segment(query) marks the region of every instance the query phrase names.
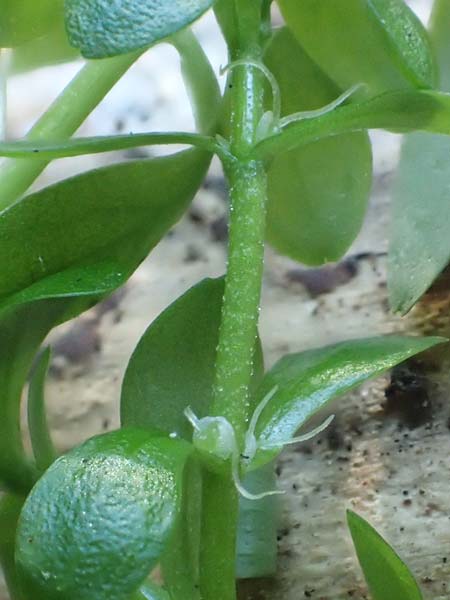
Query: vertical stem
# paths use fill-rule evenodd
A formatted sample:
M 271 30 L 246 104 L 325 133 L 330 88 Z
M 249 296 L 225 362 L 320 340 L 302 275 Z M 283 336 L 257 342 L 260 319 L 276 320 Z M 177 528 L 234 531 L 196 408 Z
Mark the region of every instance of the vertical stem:
M 264 249 L 266 182 L 266 176 L 264 165 L 257 161 L 236 161 L 227 172 L 230 185 L 231 205 L 228 266 L 216 367 L 216 382 L 213 414 L 222 415 L 233 425 L 239 445 L 242 445 L 247 425 L 249 406 L 249 388 L 253 370 L 253 357 L 257 333 Z
M 135 61 L 141 53 L 135 53 L 107 59 L 86 62 L 86 64 L 34 126 L 27 135 L 27 139 L 31 141 L 47 140 L 62 140 L 71 136 L 80 126 L 86 118 Z M 0 168 L 0 210 L 9 206 L 21 196 L 48 165 L 48 161 L 42 161 L 34 159 L 12 159 L 4 161 Z
M 234 428 L 239 446 L 242 447 L 248 418 L 249 404 L 249 391 L 253 368 L 253 357 L 257 331 L 263 263 L 267 183 L 264 164 L 251 157 L 257 127 L 263 112 L 263 83 L 260 71 L 250 65 L 245 65 L 245 60 L 261 60 L 260 36 L 262 9 L 260 0 L 234 0 L 238 22 L 236 58 L 244 63 L 233 67 L 232 90 L 231 149 L 233 157 L 224 167 L 230 186 L 231 198 L 228 264 L 216 364 L 215 392 L 212 413 L 226 417 Z M 236 538 L 238 515 L 238 497 L 231 478 L 206 473 L 204 483 L 201 564 L 201 588 L 203 600 L 236 600 L 235 578 Z

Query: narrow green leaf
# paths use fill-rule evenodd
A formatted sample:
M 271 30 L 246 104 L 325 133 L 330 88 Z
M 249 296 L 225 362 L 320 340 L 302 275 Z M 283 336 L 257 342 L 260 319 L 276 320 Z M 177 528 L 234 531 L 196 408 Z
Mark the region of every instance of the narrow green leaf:
M 169 3 L 165 0 L 117 0 L 112 4 L 107 0 L 66 0 L 65 5 L 66 25 L 70 41 L 75 47 L 79 48 L 84 56 L 90 58 L 102 58 L 130 52 L 153 44 L 172 35 L 190 24 L 212 6 L 214 0 L 173 0 Z
M 236 576 L 241 579 L 267 577 L 276 573 L 277 557 L 278 498 L 273 495 L 257 500 L 249 500 L 241 496 L 239 500 L 239 516 L 237 538 Z M 243 480 L 243 486 L 252 493 L 257 494 L 276 489 L 276 481 L 274 464 L 270 463 L 261 468 L 247 473 Z
M 407 566 L 391 547 L 377 532 L 371 525 L 360 516 L 349 510 L 347 514 L 347 519 L 357 555 L 373 600 L 418 600 L 422 600 L 423 596 L 417 583 Z
M 400 161 L 392 195 L 393 216 L 391 225 L 388 270 L 388 285 L 391 307 L 396 311 L 406 313 L 429 287 L 434 280 L 450 261 L 450 242 L 448 233 L 450 225 L 449 181 L 450 177 L 450 138 L 426 133 L 416 133 L 407 136 L 403 142 Z M 441 77 L 441 90 L 450 91 L 450 3 L 446 0 L 438 0 L 434 6 L 432 18 L 431 37 L 438 58 Z
M 425 131 L 440 134 L 450 135 L 450 94 L 431 91 L 414 91 L 406 90 L 384 93 L 369 100 L 356 104 L 346 105 L 315 118 L 298 120 L 257 144 L 255 154 L 256 158 L 271 159 L 279 153 L 285 152 L 324 138 L 347 132 L 369 129 L 381 129 L 392 130 L 396 132 Z
M 314 414 L 335 398 L 410 357 L 447 340 L 437 337 L 420 338 L 392 336 L 347 341 L 326 347 L 285 356 L 277 362 L 265 376 L 258 397 L 263 398 L 271 391 L 276 389 L 273 397 L 263 411 L 257 425 L 256 434 L 259 445 L 271 444 L 275 449 L 259 450 L 250 468 L 254 468 L 269 461 L 281 451 L 283 443 L 289 440 L 301 426 L 307 422 Z
M 50 348 L 47 348 L 40 356 L 33 370 L 30 381 L 28 397 L 28 424 L 31 442 L 36 463 L 36 466 L 39 471 L 45 471 L 56 458 L 56 452 L 52 443 L 48 426 L 45 407 L 45 392 L 44 394 L 45 383 L 51 356 Z
M 2 485 L 15 492 L 25 493 L 29 491 L 38 475 L 36 468 L 25 455 L 20 428 L 20 405 L 22 390 L 37 350 L 51 328 L 73 313 L 87 308 L 87 302 L 77 298 L 64 301 L 51 300 L 26 304 L 18 303 L 16 307 L 12 299 L 9 310 L 2 313 L 0 321 L 0 481 Z
M 17 537 L 16 564 L 26 594 L 38 600 L 93 600 L 122 600 L 137 591 L 159 559 L 170 536 L 181 505 L 186 464 L 193 448 L 183 441 L 152 437 L 145 431 L 127 429 L 96 437 L 57 460 L 39 481 L 27 499 L 19 520 Z
M 62 20 L 64 0 L 0 0 L 0 47 L 14 47 L 44 34 L 55 25 L 58 20 Z
M 329 261 L 336 261 L 343 255 L 359 233 L 367 207 L 372 182 L 372 159 L 370 142 L 366 131 L 338 135 L 274 156 L 268 175 L 268 189 L 269 197 L 267 227 L 267 240 L 280 252 L 296 260 L 311 265 L 319 265 Z M 288 29 L 284 28 L 275 34 L 265 54 L 265 62 L 278 81 L 282 100 L 282 115 L 287 115 L 301 111 L 317 109 L 337 98 L 341 92 L 337 87 L 311 60 Z
M 307 52 L 342 88 L 346 89 L 357 83 L 366 83 L 367 89 L 366 94 L 371 95 L 408 86 L 421 87 L 434 87 L 435 69 L 429 41 L 425 30 L 419 20 L 402 0 L 317 0 L 278 0 L 285 20 Z

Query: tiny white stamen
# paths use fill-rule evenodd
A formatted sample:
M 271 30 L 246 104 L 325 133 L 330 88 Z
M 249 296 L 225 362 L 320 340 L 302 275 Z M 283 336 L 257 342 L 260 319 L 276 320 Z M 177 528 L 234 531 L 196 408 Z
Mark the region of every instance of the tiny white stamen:
M 232 475 L 235 486 L 240 495 L 249 500 L 259 500 L 269 496 L 278 495 L 282 495 L 286 492 L 278 490 L 272 490 L 264 492 L 257 494 L 253 494 L 243 487 L 242 483 L 239 476 L 239 462 L 238 457 L 233 456 L 232 467 Z
M 263 411 L 278 390 L 278 386 L 276 386 L 271 390 L 270 390 L 258 405 L 255 410 L 250 421 L 248 429 L 245 436 L 245 448 L 244 453 L 246 460 L 250 461 L 256 455 L 257 445 L 255 434 L 256 427 L 259 419 Z
M 199 431 L 200 427 L 199 426 L 199 420 L 198 418 L 192 410 L 190 406 L 189 406 L 185 408 L 184 413 L 184 414 L 193 427 L 196 431 Z
M 272 92 L 272 104 L 273 102 L 272 110 L 274 118 L 273 119 L 274 127 L 278 127 L 278 123 L 280 122 L 281 110 L 281 94 L 279 85 L 275 77 L 269 69 L 261 62 L 249 59 L 239 59 L 228 64 L 220 68 L 220 74 L 222 75 L 226 72 L 238 66 L 251 66 L 261 71 L 268 81 Z
M 306 111 L 301 111 L 287 116 L 281 119 L 279 124 L 281 129 L 294 122 L 306 119 L 310 119 L 324 115 L 334 110 L 343 103 L 351 96 L 366 85 L 362 83 L 354 85 L 333 101 L 326 105 L 318 109 Z
M 260 449 L 265 450 L 277 448 L 281 448 L 287 445 L 289 445 L 307 441 L 314 437 L 326 429 L 331 423 L 335 417 L 335 415 L 331 415 L 321 424 L 309 432 L 300 436 L 294 437 L 289 440 L 280 442 L 274 442 L 262 443 L 259 447 Z

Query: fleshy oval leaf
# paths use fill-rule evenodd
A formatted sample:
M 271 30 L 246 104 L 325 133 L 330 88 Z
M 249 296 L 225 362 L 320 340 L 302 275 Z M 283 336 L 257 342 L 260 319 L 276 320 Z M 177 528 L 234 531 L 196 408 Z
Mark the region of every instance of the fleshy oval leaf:
M 94 438 L 57 460 L 46 472 L 33 489 L 24 506 L 18 524 L 16 555 L 16 564 L 25 593 L 33 598 L 59 600 L 124 600 L 137 591 L 159 559 L 180 511 L 185 471 L 192 447 L 183 441 L 151 436 L 147 431 L 129 429 L 113 432 Z
M 298 0 L 279 0 L 279 4 L 286 22 L 310 56 L 345 90 L 358 82 L 368 85 L 366 93 L 371 95 L 403 87 L 433 87 L 435 80 L 435 68 L 433 55 L 426 31 L 416 16 L 402 0 Z
M 419 600 L 423 600 L 423 596 L 415 579 L 407 566 L 393 549 L 367 521 L 355 513 L 349 510 L 347 514 L 347 520 L 357 555 L 373 600 Z
M 447 340 L 439 337 L 416 337 L 384 336 L 343 342 L 333 345 L 286 356 L 279 360 L 265 376 L 261 385 L 259 397 L 263 398 L 271 391 L 275 389 L 274 395 L 260 416 L 256 430 L 256 435 L 259 446 L 270 445 L 270 450 L 259 449 L 249 468 L 253 469 L 273 459 L 282 449 L 283 443 L 291 439 L 297 430 L 317 412 L 335 398 L 392 367 L 415 355 Z
M 86 58 L 101 58 L 124 54 L 149 46 L 173 34 L 189 25 L 213 5 L 213 0 L 138 0 L 116 0 L 112 3 L 108 0 L 65 0 L 65 13 L 66 25 L 70 41 Z
M 318 265 L 340 259 L 359 233 L 366 211 L 372 183 L 372 159 L 371 146 L 367 132 L 359 131 L 329 137 L 290 151 L 278 154 L 274 158 L 268 174 L 268 196 L 267 239 L 275 249 L 293 259 L 309 265 Z M 278 81 L 281 93 L 283 115 L 318 109 L 336 99 L 342 93 L 339 89 L 308 56 L 288 29 L 284 28 L 275 34 L 265 54 L 265 62 Z

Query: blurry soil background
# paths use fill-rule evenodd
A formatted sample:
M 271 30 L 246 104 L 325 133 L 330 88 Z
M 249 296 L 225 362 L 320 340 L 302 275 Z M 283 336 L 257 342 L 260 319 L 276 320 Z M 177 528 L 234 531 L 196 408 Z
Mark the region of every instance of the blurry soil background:
M 364 516 L 391 542 L 415 573 L 427 600 L 442 600 L 450 598 L 450 464 L 449 357 L 435 353 L 407 364 L 334 403 L 335 423 L 319 438 L 284 452 L 277 467 L 279 486 L 287 492 L 281 499 L 278 576 L 275 581 L 246 585 L 246 598 L 276 597 L 285 600 L 361 600 L 368 598 L 345 524 L 345 510 L 350 507 Z M 227 243 L 227 191 L 219 165 L 214 163 L 207 179 L 186 216 L 157 247 L 124 288 L 85 315 L 55 331 L 50 338 L 54 354 L 47 387 L 50 423 L 56 444 L 62 452 L 97 433 L 118 427 L 119 390 L 127 361 L 148 324 L 171 302 L 200 279 L 224 273 Z M 267 249 L 260 329 L 268 368 L 284 354 L 348 339 L 395 332 L 449 334 L 449 288 L 445 279 L 405 318 L 395 317 L 388 312 L 385 269 L 389 218 L 389 192 L 398 156 L 401 137 L 378 132 L 373 135 L 375 172 L 371 204 L 363 230 L 343 261 L 318 269 L 307 269 Z M 192 128 L 192 118 L 179 75 L 176 54 L 167 46 L 159 46 L 142 57 L 80 129 L 80 135 L 89 135 Z M 9 89 L 9 138 L 21 137 L 81 65 L 71 64 L 11 79 Z M 37 188 L 74 173 L 113 161 L 151 155 L 149 150 L 136 151 L 55 161 L 40 179 Z M 217 70 L 226 62 L 225 51 L 211 15 L 195 26 Z M 410 4 L 425 21 L 429 12 L 429 0 L 416 0 Z

